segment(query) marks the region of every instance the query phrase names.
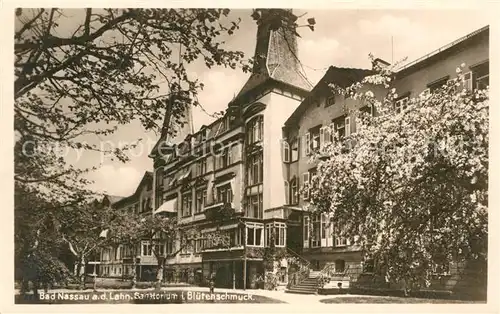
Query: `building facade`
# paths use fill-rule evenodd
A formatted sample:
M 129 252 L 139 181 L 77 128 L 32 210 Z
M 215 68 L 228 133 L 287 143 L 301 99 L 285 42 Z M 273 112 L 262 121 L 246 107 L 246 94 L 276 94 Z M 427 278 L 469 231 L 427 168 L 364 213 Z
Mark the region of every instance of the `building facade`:
M 338 94 L 334 94 L 327 84 L 332 83 L 341 87 L 347 87 L 374 73 L 371 69 L 338 68 L 331 66 L 325 75 L 286 122 L 283 131 L 285 141 L 283 162 L 286 169 L 287 177 L 284 183 L 290 190 L 287 200 L 288 204 L 304 208 L 308 205 L 308 192 L 298 193 L 299 189 L 315 175 L 317 163 L 310 160 L 312 152 L 331 140 L 329 130 L 336 130 L 341 138 L 356 132 L 355 115 L 358 110 L 369 110 L 361 101 Z M 395 73 L 391 84 L 397 91 L 396 105 L 401 110 L 405 108 L 410 98 L 439 87 L 456 75 L 456 68 L 465 62 L 463 87 L 470 89 L 482 89 L 489 85 L 489 27 L 484 27 L 401 68 Z M 354 242 L 353 237 L 340 237 L 335 223 L 331 224 L 325 216 L 311 214 L 306 211 L 303 216 L 302 226 L 303 256 L 311 262 L 312 269 L 320 271 L 328 267 L 338 273 L 347 273 L 351 281 L 356 281 L 361 275 L 373 273 L 373 262 L 363 263 L 363 251 Z M 464 282 L 463 266 L 452 263 L 445 268 L 446 277 L 436 287 L 451 289 Z M 367 86 L 363 88 L 372 90 L 375 96 L 382 98 L 388 90 L 378 86 Z M 376 59 L 383 65 L 389 65 L 384 60 Z
M 311 85 L 300 70 L 296 37 L 292 32 L 272 29 L 273 16 L 280 13 L 293 22 L 296 18 L 290 10 L 274 9 L 259 10 L 262 17 L 258 25 L 254 68 L 248 80 L 228 106 L 224 116 L 194 132 L 190 106 L 185 106 L 187 123 L 177 128 L 173 137 L 165 129 L 150 155 L 154 163 L 153 173 L 147 173 L 134 194 L 115 203 L 113 207 L 153 214 L 165 212 L 176 217 L 183 231 L 196 230 L 198 236 L 182 247 L 180 239 L 166 244 L 163 250 L 167 255 L 180 249 L 180 253 L 168 260 L 164 277 L 165 281 L 180 281 L 203 285 L 213 274 L 216 287 L 239 288 L 257 288 L 268 271 L 279 272 L 279 283 L 286 284 L 292 265 L 288 263 L 286 257 L 292 256 L 306 263 L 311 270 L 320 271 L 328 266 L 340 273 L 348 273 L 353 282 L 373 271 L 373 265 L 363 262 L 363 253 L 350 237 L 340 237 L 336 224 L 329 225 L 326 217 L 312 215 L 307 211 L 308 195 L 298 190 L 315 175 L 316 164 L 310 162 L 310 154 L 332 138 L 326 129 L 332 125 L 341 137 L 357 131 L 352 111 L 367 109 L 360 101 L 332 93 L 328 85 L 332 83 L 344 88 L 375 72 L 371 69 L 342 68 L 331 66 L 316 86 Z M 398 70 L 392 83 L 400 96 L 397 103 L 403 108 L 408 98 L 437 87 L 455 74 L 456 66 L 465 63 L 467 68 L 464 85 L 468 88 L 483 88 L 489 84 L 489 28 L 485 27 L 415 61 Z M 101 253 L 100 273 L 104 276 L 117 276 L 130 273 L 130 257 L 126 248 L 112 248 Z M 149 279 L 157 264 L 145 240 L 139 250 L 137 271 L 140 279 Z M 448 278 L 442 286 L 448 288 L 458 285 L 458 265 L 451 265 Z M 377 95 L 385 92 L 379 87 L 369 87 Z M 165 116 L 165 125 L 170 126 L 170 118 Z M 273 254 L 284 258 L 273 259 Z
M 299 69 L 298 52 L 296 38 L 291 31 L 275 30 L 271 28 L 273 16 L 281 14 L 291 21 L 294 17 L 291 10 L 261 9 L 262 19 L 258 26 L 254 68 L 248 80 L 228 106 L 225 116 L 193 133 L 186 136 L 184 141 L 175 146 L 167 144 L 166 154 L 161 154 L 162 146 L 169 141 L 162 138 L 151 155 L 154 161 L 155 205 L 158 211 L 176 211 L 179 223 L 183 228 L 199 230 L 199 236 L 177 256 L 168 261 L 167 278 L 176 277 L 181 273 L 202 282 L 213 275 L 217 287 L 254 288 L 264 275 L 264 259 L 267 248 L 278 247 L 286 251 L 288 247 L 300 248 L 299 238 L 290 235 L 288 228 L 299 228 L 300 219 L 291 215 L 295 209 L 283 207 L 287 192 L 283 184 L 285 168 L 282 163 L 281 152 L 282 125 L 308 93 L 311 86 Z

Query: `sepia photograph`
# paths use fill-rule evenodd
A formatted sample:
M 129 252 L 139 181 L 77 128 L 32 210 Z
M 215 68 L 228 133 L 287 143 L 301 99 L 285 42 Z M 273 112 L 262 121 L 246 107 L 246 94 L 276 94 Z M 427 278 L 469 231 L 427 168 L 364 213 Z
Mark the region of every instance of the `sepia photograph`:
M 488 304 L 488 250 L 490 23 L 484 11 L 465 9 L 396 9 L 286 8 L 284 3 L 274 8 L 32 8 L 13 8 L 14 87 L 13 92 L 13 257 L 13 304 L 95 304 L 280 304 L 331 307 L 330 314 L 338 304 Z

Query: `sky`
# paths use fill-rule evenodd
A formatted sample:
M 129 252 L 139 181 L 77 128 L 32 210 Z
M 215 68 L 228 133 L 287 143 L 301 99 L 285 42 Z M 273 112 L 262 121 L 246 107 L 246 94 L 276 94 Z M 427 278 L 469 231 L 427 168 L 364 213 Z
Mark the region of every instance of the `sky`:
M 489 24 L 484 12 L 469 10 L 386 10 L 313 10 L 295 9 L 294 13 L 299 16 L 305 14 L 301 21 L 313 16 L 317 22 L 314 32 L 305 27 L 297 29 L 301 36 L 298 40 L 299 51 L 298 55 L 307 78 L 314 84 L 320 79 L 330 65 L 345 67 L 370 68 L 369 53 L 390 62 L 395 62 L 406 57 L 408 63 L 477 29 Z M 112 161 L 102 156 L 86 154 L 80 157 L 79 164 L 89 166 L 102 165 L 99 169 L 89 175 L 89 179 L 94 180 L 93 190 L 126 197 L 134 192 L 145 171 L 152 171 L 152 161 L 147 155 L 158 138 L 154 134 L 146 133 L 137 122 L 122 127 L 113 135 L 102 140 L 112 143 L 122 142 L 131 143 L 140 138 L 144 144 L 131 152 L 129 162 Z M 200 79 L 206 86 L 198 98 L 204 109 L 194 107 L 193 114 L 195 132 L 202 124 L 209 124 L 214 119 L 208 114 L 226 109 L 228 103 L 244 84 L 249 75 L 237 70 L 218 68 L 208 69 L 200 64 L 194 64 L 189 68 L 190 74 Z M 257 26 L 250 16 L 251 10 L 236 9 L 231 11 L 230 18 L 241 18 L 240 29 L 232 36 L 226 38 L 226 48 L 243 51 L 247 56 L 253 56 L 254 51 Z

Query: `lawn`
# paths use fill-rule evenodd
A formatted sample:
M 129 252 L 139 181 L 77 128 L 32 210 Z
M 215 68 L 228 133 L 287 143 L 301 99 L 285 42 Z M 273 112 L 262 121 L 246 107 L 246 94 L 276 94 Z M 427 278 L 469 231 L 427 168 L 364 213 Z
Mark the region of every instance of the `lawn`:
M 24 296 L 15 295 L 15 304 L 171 304 L 194 303 L 285 303 L 281 301 L 264 296 L 254 295 L 250 293 L 218 292 L 210 295 L 207 291 L 191 290 L 172 290 L 157 292 L 151 289 L 146 290 L 134 291 L 100 291 L 96 292 L 90 291 L 60 292 L 56 292 L 40 295 L 40 299 L 36 299 L 31 295 Z
M 468 301 L 448 299 L 441 299 L 419 298 L 411 298 L 384 296 L 337 296 L 339 297 L 324 299 L 320 300 L 321 303 L 362 303 L 393 304 L 399 304 L 403 303 L 418 304 L 416 303 L 425 304 L 441 304 L 464 303 L 485 303 L 487 302 L 475 301 Z

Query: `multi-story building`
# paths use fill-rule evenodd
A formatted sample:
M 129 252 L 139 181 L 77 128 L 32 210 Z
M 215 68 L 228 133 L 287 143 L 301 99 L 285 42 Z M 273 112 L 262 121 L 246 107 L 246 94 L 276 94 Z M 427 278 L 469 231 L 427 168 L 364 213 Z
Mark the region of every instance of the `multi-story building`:
M 339 68 L 332 66 L 285 123 L 283 130 L 285 142 L 284 148 L 284 163 L 287 175 L 285 183 L 289 188 L 287 203 L 294 206 L 305 208 L 308 202 L 308 192 L 298 193 L 301 186 L 315 175 L 317 163 L 310 160 L 311 153 L 332 139 L 329 130 L 336 130 L 341 138 L 356 131 L 354 115 L 357 110 L 367 108 L 358 100 L 334 93 L 328 85 L 332 83 L 341 87 L 346 87 L 360 81 L 366 76 L 374 73 L 372 69 Z M 489 27 L 484 27 L 398 69 L 391 84 L 395 87 L 399 95 L 396 104 L 401 109 L 405 108 L 410 97 L 415 97 L 423 92 L 437 88 L 455 75 L 457 66 L 466 63 L 464 87 L 471 89 L 483 88 L 489 84 Z M 310 261 L 313 269 L 322 270 L 328 264 L 338 272 L 348 271 L 353 279 L 365 272 L 371 272 L 373 266 L 370 262 L 363 265 L 363 253 L 360 247 L 355 245 L 352 237 L 340 237 L 337 231 L 341 226 L 327 224 L 328 220 L 325 216 L 315 215 L 305 212 L 302 225 L 303 256 Z M 459 266 L 450 264 L 448 281 L 444 281 L 446 287 L 450 288 L 457 283 Z M 382 98 L 387 91 L 377 86 L 366 86 Z M 390 65 L 382 60 L 376 59 L 379 65 Z
M 136 272 L 140 278 L 150 278 L 154 271 L 154 265 L 157 265 L 156 260 L 152 254 L 145 249 L 142 245 L 136 248 L 132 248 L 122 244 L 107 247 L 101 250 L 100 255 L 99 275 L 105 277 L 114 277 L 119 278 L 131 276 L 134 262 L 132 258 L 137 258 L 136 265 Z M 147 215 L 152 213 L 153 205 L 152 191 L 153 187 L 153 172 L 145 172 L 145 173 L 134 193 L 127 197 L 112 197 L 109 201 L 111 207 L 117 210 L 143 215 Z
M 298 52 L 296 38 L 290 30 L 271 30 L 272 16 L 277 13 L 284 14 L 291 22 L 294 16 L 290 10 L 265 9 L 261 10 L 262 18 L 258 26 L 254 68 L 249 79 L 228 106 L 225 116 L 189 135 L 174 149 L 166 149 L 167 154 L 161 154 L 162 144 L 169 141 L 166 136 L 160 139 L 159 143 L 150 155 L 154 160 L 155 196 L 157 211 L 172 210 L 177 212 L 179 224 L 188 229 L 197 228 L 201 237 L 168 262 L 167 277 L 179 277 L 179 273 L 186 277 L 201 274 L 201 279 L 215 273 L 217 286 L 236 287 L 253 287 L 257 278 L 264 274 L 263 263 L 265 248 L 271 246 L 271 234 L 277 234 L 272 239 L 277 247 L 285 248 L 289 242 L 291 246 L 301 244 L 286 230 L 292 209 L 283 208 L 287 191 L 283 185 L 284 169 L 281 160 L 280 140 L 282 135 L 281 126 L 308 93 L 311 86 L 299 69 Z
M 142 208 L 144 200 L 149 198 L 152 208 L 148 213 L 166 212 L 177 217 L 182 230 L 196 230 L 199 237 L 192 238 L 189 245 L 182 245 L 181 237 L 172 243 L 165 243 L 164 253 L 181 252 L 168 260 L 164 278 L 169 281 L 187 281 L 201 284 L 213 273 L 216 277 L 215 282 L 217 287 L 253 288 L 265 271 L 267 254 L 275 247 L 285 253 L 308 261 L 312 270 L 322 270 L 328 264 L 338 272 L 349 270 L 352 279 L 370 270 L 371 265 L 363 264 L 363 252 L 353 242 L 351 237 L 340 237 L 335 225 L 328 226 L 325 217 L 312 215 L 306 210 L 309 195 L 298 193 L 302 186 L 314 176 L 316 164 L 309 162 L 310 153 L 332 139 L 325 127 L 333 125 L 341 137 L 356 131 L 353 109 L 365 109 L 359 101 L 332 92 L 328 85 L 332 83 L 341 87 L 346 87 L 375 72 L 371 69 L 342 68 L 331 66 L 316 86 L 312 87 L 300 70 L 296 38 L 291 32 L 272 29 L 272 15 L 278 12 L 294 20 L 292 10 L 263 9 L 258 27 L 253 70 L 248 80 L 228 106 L 224 116 L 194 132 L 191 108 L 186 106 L 184 116 L 188 122 L 178 127 L 170 122 L 170 117 L 165 117 L 166 126 L 176 128 L 176 135 L 172 137 L 165 130 L 150 155 L 154 162 L 153 175 L 147 173 L 134 195 L 119 201 L 113 206 L 123 208 Z M 408 97 L 419 94 L 428 88 L 432 90 L 454 75 L 457 65 L 465 63 L 470 71 L 465 75 L 467 88 L 481 88 L 488 85 L 488 52 L 489 28 L 485 27 L 415 61 L 397 71 L 392 84 L 399 92 L 398 104 L 404 107 Z M 130 271 L 113 250 L 102 254 L 101 274 L 112 275 Z M 139 251 L 138 273 L 142 279 L 147 278 L 146 273 L 153 271 L 156 261 L 149 248 L 150 244 L 144 241 Z M 282 273 L 279 280 L 286 283 L 289 266 L 283 261 L 276 265 Z M 446 283 L 449 287 L 458 281 L 452 275 Z M 383 93 L 382 88 L 370 86 L 374 94 Z M 382 65 L 388 63 L 378 59 Z

